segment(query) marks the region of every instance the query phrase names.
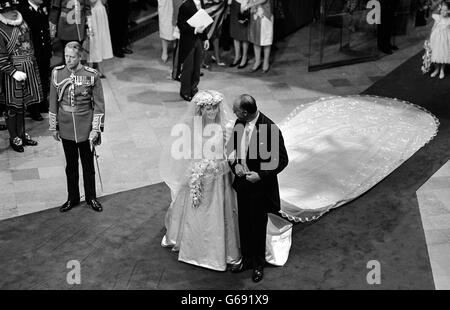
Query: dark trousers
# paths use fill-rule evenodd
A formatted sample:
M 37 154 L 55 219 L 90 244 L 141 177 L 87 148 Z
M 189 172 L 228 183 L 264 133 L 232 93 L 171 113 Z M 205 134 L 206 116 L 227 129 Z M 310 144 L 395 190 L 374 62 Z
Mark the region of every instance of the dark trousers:
M 395 17 L 395 10 L 392 8 L 382 9 L 381 14 L 381 23 L 377 27 L 377 43 L 379 48 L 390 49 L 392 44 L 392 39 L 394 35 Z
M 68 199 L 72 201 L 79 201 L 80 197 L 79 188 L 79 171 L 78 158 L 80 158 L 82 166 L 85 195 L 86 201 L 96 198 L 94 161 L 93 154 L 90 148 L 90 144 L 89 140 L 79 143 L 69 140 L 62 139 L 62 142 L 66 160 L 66 171 L 68 195 Z
M 7 126 L 10 137 L 10 141 L 16 137 L 22 138 L 22 140 L 25 136 L 25 124 L 23 111 L 18 111 L 11 109 L 7 109 L 6 113 L 5 114 L 5 122 Z
M 260 191 L 252 189 L 248 191 L 237 191 L 238 211 L 238 216 L 240 239 L 241 252 L 244 264 L 252 264 L 254 268 L 264 267 L 265 263 L 266 235 L 268 216 L 266 211 L 264 208 L 265 203 Z M 250 185 L 250 187 L 256 186 L 254 185 Z
M 129 36 L 128 33 L 128 20 L 130 9 L 130 0 L 123 0 L 119 1 L 108 1 L 108 12 L 110 32 L 112 48 L 115 53 L 119 52 L 128 45 Z
M 200 72 L 203 52 L 203 48 L 201 39 L 196 38 L 194 43 L 194 47 L 186 58 L 181 66 L 181 75 L 180 79 L 181 85 L 180 94 L 185 96 L 193 97 L 198 90 L 198 85 L 200 81 Z

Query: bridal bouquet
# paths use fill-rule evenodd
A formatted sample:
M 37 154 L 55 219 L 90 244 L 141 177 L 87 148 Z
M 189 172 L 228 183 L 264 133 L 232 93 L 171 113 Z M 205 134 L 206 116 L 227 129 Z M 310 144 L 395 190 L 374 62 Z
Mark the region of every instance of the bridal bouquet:
M 189 186 L 190 184 L 190 195 L 192 202 L 193 207 L 196 208 L 200 205 L 202 197 L 203 183 L 205 176 L 212 176 L 218 174 L 220 169 L 217 161 L 205 159 L 200 161 L 194 162 L 191 173 L 190 181 Z
M 423 62 L 421 69 L 424 75 L 430 71 L 431 63 L 431 56 L 432 52 L 431 48 L 430 43 L 427 39 L 424 43 L 425 54 L 422 56 Z

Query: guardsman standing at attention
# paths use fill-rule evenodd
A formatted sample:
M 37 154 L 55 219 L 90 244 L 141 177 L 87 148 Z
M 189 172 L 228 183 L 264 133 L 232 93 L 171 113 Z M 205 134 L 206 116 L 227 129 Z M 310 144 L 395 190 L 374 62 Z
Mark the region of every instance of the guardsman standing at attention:
M 68 199 L 60 208 L 61 213 L 68 211 L 80 203 L 78 158 L 80 157 L 82 166 L 86 202 L 97 212 L 102 212 L 102 207 L 96 196 L 93 146 L 101 144 L 101 134 L 104 126 L 105 108 L 103 92 L 100 78 L 98 72 L 94 69 L 81 65 L 82 46 L 77 42 L 69 42 L 65 47 L 65 57 L 66 65 L 55 67 L 52 72 L 50 90 L 49 125 L 55 139 L 62 142 L 66 160 L 66 171 L 68 195 Z

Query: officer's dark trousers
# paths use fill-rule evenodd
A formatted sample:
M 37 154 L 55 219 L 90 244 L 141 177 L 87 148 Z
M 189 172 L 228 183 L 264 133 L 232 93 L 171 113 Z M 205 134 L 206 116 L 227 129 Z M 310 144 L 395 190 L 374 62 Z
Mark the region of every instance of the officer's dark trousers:
M 265 199 L 261 194 L 262 189 L 258 188 L 258 184 L 250 184 L 248 181 L 247 188 L 243 187 L 237 192 L 239 233 L 240 233 L 240 246 L 244 264 L 251 264 L 255 268 L 263 268 L 266 262 L 265 258 L 266 240 L 266 233 L 268 217 L 267 213 L 265 210 Z
M 180 94 L 185 96 L 193 97 L 198 90 L 198 86 L 200 79 L 200 71 L 201 67 L 203 46 L 202 45 L 202 40 L 196 37 L 195 41 L 194 46 L 189 54 L 186 58 L 181 66 L 181 75 L 180 79 L 181 85 Z
M 72 201 L 79 201 L 80 197 L 79 188 L 79 171 L 78 158 L 80 158 L 82 166 L 85 195 L 86 201 L 96 198 L 94 161 L 93 154 L 90 148 L 90 144 L 89 140 L 79 143 L 69 140 L 62 139 L 62 142 L 66 160 L 66 170 L 68 194 L 68 199 Z

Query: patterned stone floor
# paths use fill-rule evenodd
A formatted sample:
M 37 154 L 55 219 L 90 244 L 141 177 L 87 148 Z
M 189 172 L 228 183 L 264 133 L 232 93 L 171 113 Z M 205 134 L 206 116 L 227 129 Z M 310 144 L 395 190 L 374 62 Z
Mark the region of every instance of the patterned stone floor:
M 422 219 L 422 223 L 425 233 L 435 285 L 437 289 L 450 290 L 450 194 L 450 162 L 448 162 L 443 166 L 417 191 L 417 195 Z
M 104 69 L 107 79 L 102 80 L 107 104 L 106 125 L 102 146 L 98 150 L 104 190 L 97 183 L 98 195 L 101 196 L 160 182 L 158 170 L 161 145 L 169 135 L 169 130 L 188 105 L 178 97 L 179 83 L 170 79 L 171 65 L 160 63 L 160 44 L 156 33 L 134 44 L 134 54 L 122 59 L 113 59 L 104 63 Z M 325 96 L 355 94 L 359 93 L 421 50 L 423 40 L 429 31 L 423 28 L 398 38 L 397 44 L 401 49 L 392 55 L 383 57 L 376 61 L 313 72 L 307 72 L 308 28 L 304 28 L 277 44 L 278 50 L 269 73 L 249 73 L 251 63 L 248 69 L 222 68 L 213 65 L 202 78 L 200 88 L 218 90 L 224 93 L 227 101 L 231 102 L 237 94 L 248 93 L 254 95 L 261 110 L 278 123 L 300 104 Z M 0 132 L 0 220 L 18 216 L 56 207 L 66 200 L 66 190 L 64 170 L 64 158 L 61 145 L 54 141 L 47 130 L 47 122 L 38 123 L 26 120 L 31 133 L 39 142 L 39 146 L 33 148 L 27 147 L 23 154 L 14 153 L 8 146 L 7 132 Z M 418 191 L 423 223 L 426 235 L 436 287 L 450 289 L 450 193 L 448 189 L 450 184 L 450 167 L 448 163 Z M 224 60 L 231 60 L 229 53 L 224 53 Z

